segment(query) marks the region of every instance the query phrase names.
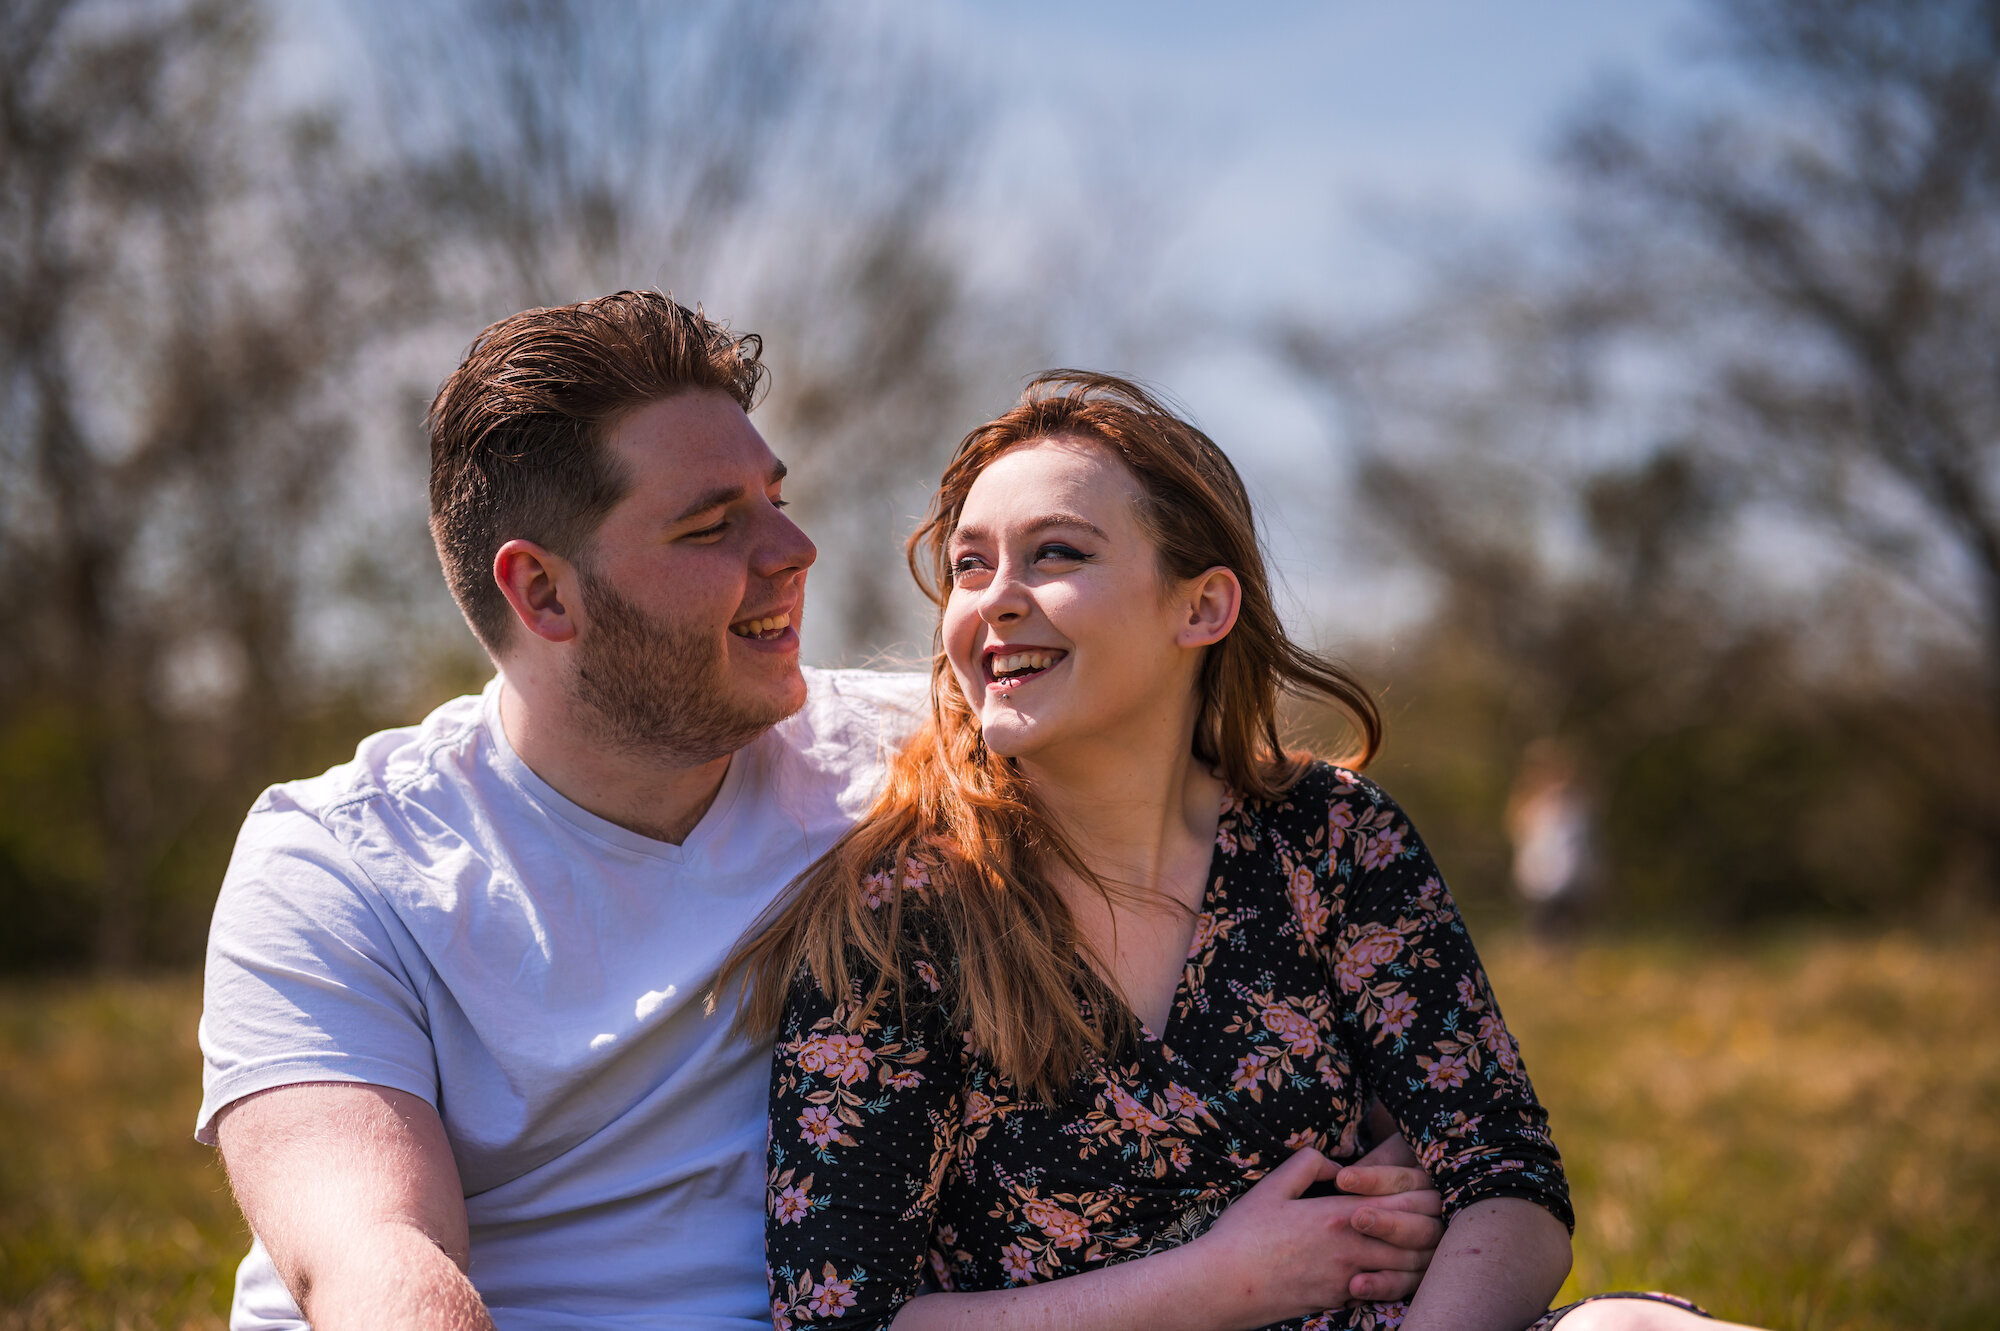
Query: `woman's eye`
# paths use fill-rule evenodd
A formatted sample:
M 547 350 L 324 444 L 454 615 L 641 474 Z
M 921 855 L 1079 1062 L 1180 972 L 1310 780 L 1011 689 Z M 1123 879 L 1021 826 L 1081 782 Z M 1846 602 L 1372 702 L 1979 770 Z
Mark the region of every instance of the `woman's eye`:
M 982 559 L 975 555 L 962 555 L 951 561 L 950 570 L 953 578 L 957 579 L 980 570 L 984 567 Z
M 1086 560 L 1088 556 L 1072 547 L 1059 543 L 1047 543 L 1038 548 L 1036 559 L 1053 559 L 1074 562 Z

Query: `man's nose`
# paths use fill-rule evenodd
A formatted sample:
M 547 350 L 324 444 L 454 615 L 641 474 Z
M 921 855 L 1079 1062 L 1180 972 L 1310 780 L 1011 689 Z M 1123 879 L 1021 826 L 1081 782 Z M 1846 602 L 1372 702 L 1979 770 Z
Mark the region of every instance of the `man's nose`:
M 767 514 L 768 528 L 758 546 L 752 569 L 759 577 L 776 578 L 807 569 L 817 560 L 817 548 L 804 531 L 781 510 L 774 507 Z

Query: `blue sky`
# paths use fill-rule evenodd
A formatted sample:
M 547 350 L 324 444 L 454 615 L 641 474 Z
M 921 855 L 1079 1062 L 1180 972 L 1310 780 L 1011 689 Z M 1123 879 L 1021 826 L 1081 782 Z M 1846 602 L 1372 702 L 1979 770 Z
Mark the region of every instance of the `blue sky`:
M 1347 477 L 1318 405 L 1263 352 L 1247 330 L 1275 311 L 1335 321 L 1392 307 L 1420 280 L 1424 229 L 1528 226 L 1552 215 L 1560 196 L 1547 160 L 1564 115 L 1601 85 L 1627 80 L 1669 90 L 1690 86 L 1704 12 L 1695 0 L 1512 0 L 1408 0 L 1401 4 L 1275 0 L 1253 8 L 1206 4 L 966 0 L 946 13 L 940 36 L 1002 90 L 1007 155 L 1019 163 L 1062 158 L 1158 188 L 1160 233 L 1140 242 L 1135 281 L 1162 309 L 1220 314 L 1225 332 L 1197 347 L 1151 353 L 1102 329 L 1076 328 L 1050 354 L 1058 362 L 1135 372 L 1172 391 L 1237 461 L 1260 507 L 1273 560 L 1296 620 L 1310 620 L 1330 642 L 1390 638 L 1425 609 L 1421 582 L 1348 533 Z M 1091 216 L 1084 196 L 1085 223 L 1116 231 L 1120 215 Z

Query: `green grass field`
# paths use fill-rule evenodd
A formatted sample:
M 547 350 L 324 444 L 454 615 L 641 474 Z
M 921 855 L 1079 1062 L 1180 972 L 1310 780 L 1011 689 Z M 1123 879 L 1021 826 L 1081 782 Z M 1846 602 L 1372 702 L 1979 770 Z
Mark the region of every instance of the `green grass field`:
M 2000 932 L 1984 927 L 1940 938 L 1804 936 L 1747 945 L 1602 943 L 1554 951 L 1500 938 L 1486 950 L 1497 988 L 1554 1121 L 1569 1167 L 1580 1218 L 1572 1291 L 1640 1287 L 1677 1289 L 1731 1318 L 1793 1331 L 2000 1327 Z M 189 1137 L 199 1093 L 194 1033 L 199 981 L 177 977 L 131 982 L 51 982 L 0 987 L 0 1331 L 222 1327 L 233 1268 L 247 1241 L 212 1155 Z

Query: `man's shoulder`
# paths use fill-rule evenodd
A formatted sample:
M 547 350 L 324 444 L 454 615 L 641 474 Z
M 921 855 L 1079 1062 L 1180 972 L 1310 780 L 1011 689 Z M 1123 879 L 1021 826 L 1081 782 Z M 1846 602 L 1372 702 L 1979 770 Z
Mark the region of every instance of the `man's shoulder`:
M 796 748 L 824 744 L 883 743 L 898 748 L 929 714 L 929 676 L 915 672 L 807 668 L 803 671 L 808 687 L 807 701 L 802 710 L 779 727 L 781 735 Z
M 325 825 L 356 806 L 384 797 L 401 798 L 472 761 L 484 720 L 480 693 L 449 699 L 416 724 L 380 730 L 360 740 L 352 757 L 317 775 L 280 783 L 267 788 L 252 806 L 246 826 L 308 822 Z

